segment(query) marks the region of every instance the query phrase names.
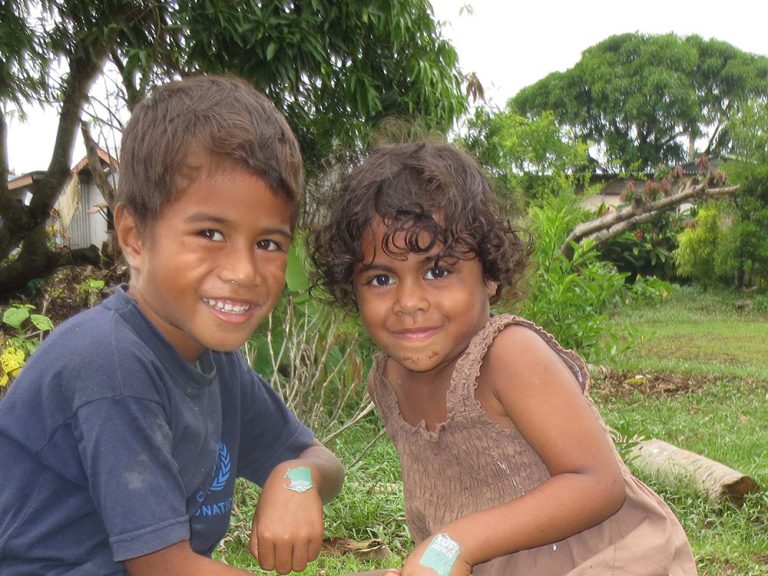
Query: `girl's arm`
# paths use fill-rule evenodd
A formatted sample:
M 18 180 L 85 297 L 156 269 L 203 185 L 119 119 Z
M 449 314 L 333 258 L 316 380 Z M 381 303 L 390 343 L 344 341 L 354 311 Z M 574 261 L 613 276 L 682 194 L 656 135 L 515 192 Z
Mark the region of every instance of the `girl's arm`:
M 465 574 L 475 564 L 510 553 L 559 541 L 598 524 L 619 510 L 625 499 L 623 479 L 610 438 L 589 405 L 577 381 L 557 354 L 534 332 L 522 326 L 511 326 L 498 335 L 483 362 L 480 379 L 485 392 L 479 399 L 491 417 L 504 422 L 507 418 L 516 426 L 543 461 L 551 475 L 550 479 L 526 494 L 505 504 L 466 516 L 443 527 L 440 531 L 459 544 L 460 554 L 452 575 Z M 404 574 L 422 572 L 416 566 L 431 538 L 416 549 L 407 562 Z

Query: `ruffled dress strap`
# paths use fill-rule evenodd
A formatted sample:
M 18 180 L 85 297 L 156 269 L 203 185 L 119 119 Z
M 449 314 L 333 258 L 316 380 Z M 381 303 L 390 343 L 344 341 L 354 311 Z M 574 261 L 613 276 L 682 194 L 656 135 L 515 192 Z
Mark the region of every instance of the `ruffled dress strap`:
M 515 325 L 523 326 L 535 332 L 560 356 L 579 383 L 584 392 L 589 388 L 589 373 L 583 361 L 574 351 L 563 348 L 550 333 L 527 319 L 511 314 L 500 314 L 491 317 L 480 331 L 474 336 L 464 353 L 458 360 L 453 372 L 451 385 L 447 394 L 447 405 L 448 413 L 460 418 L 465 418 L 475 414 L 482 409 L 474 394 L 484 357 L 497 335 L 508 326 Z

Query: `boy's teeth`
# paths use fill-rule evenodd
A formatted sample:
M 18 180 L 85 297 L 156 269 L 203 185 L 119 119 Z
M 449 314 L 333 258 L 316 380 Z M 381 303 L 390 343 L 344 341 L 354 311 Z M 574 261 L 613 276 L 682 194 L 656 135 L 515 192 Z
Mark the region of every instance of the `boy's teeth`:
M 250 307 L 249 305 L 239 304 L 233 304 L 229 302 L 222 301 L 205 298 L 203 298 L 203 302 L 212 307 L 216 309 L 224 312 L 233 313 L 242 313 L 248 310 Z

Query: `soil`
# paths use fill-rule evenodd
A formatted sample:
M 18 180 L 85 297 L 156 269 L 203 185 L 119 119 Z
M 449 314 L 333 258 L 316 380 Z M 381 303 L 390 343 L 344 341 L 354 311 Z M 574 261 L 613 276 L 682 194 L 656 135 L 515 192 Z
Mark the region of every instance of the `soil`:
M 629 396 L 637 393 L 654 397 L 683 395 L 700 390 L 709 384 L 723 380 L 722 376 L 716 376 L 692 374 L 662 373 L 644 373 L 640 374 L 622 370 L 618 370 L 604 366 L 590 366 L 591 380 L 591 392 L 594 394 L 614 397 L 619 396 Z M 750 380 L 746 384 L 754 384 Z

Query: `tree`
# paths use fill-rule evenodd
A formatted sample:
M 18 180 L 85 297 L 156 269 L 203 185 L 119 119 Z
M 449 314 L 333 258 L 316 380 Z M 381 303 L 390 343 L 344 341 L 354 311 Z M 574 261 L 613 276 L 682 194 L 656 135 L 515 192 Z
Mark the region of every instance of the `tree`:
M 0 7 L 0 181 L 0 297 L 6 297 L 33 278 L 44 276 L 61 264 L 91 261 L 95 250 L 63 252 L 49 248 L 44 228 L 52 207 L 68 175 L 76 135 L 83 110 L 91 103 L 90 88 L 109 66 L 120 80 L 117 89 L 129 110 L 157 84 L 167 79 L 196 72 L 230 72 L 243 76 L 267 94 L 286 115 L 302 145 L 309 175 L 318 173 L 325 157 L 349 158 L 366 146 L 371 126 L 392 114 L 418 119 L 439 130 L 447 130 L 467 106 L 454 48 L 442 37 L 427 0 L 376 0 L 364 3 L 348 0 L 243 1 L 180 0 L 159 3 L 149 0 L 103 0 L 99 2 L 52 0 L 5 0 Z M 25 206 L 10 196 L 7 185 L 7 115 L 20 114 L 28 103 L 56 104 L 60 113 L 55 148 L 46 170 L 35 175 L 30 206 Z
M 507 110 L 493 112 L 483 107 L 476 109 L 474 116 L 468 120 L 466 132 L 460 140 L 460 144 L 471 152 L 495 181 L 500 192 L 511 191 L 513 195 L 512 201 L 522 201 L 516 197 L 521 196 L 528 200 L 535 200 L 569 187 L 586 171 L 588 163 L 587 147 L 576 140 L 556 122 L 552 113 L 546 112 L 534 117 L 524 117 Z
M 513 110 L 526 115 L 536 115 L 550 110 L 562 125 L 570 127 L 583 142 L 597 147 L 605 170 L 630 173 L 652 171 L 660 164 L 671 166 L 704 155 L 713 156 L 727 148 L 729 139 L 725 126 L 740 104 L 752 98 L 768 96 L 768 58 L 744 52 L 722 41 L 704 40 L 698 36 L 679 37 L 673 34 L 655 35 L 629 33 L 610 37 L 584 51 L 579 62 L 567 71 L 553 73 L 519 92 L 508 104 Z M 704 142 L 700 150 L 695 149 L 696 142 Z

